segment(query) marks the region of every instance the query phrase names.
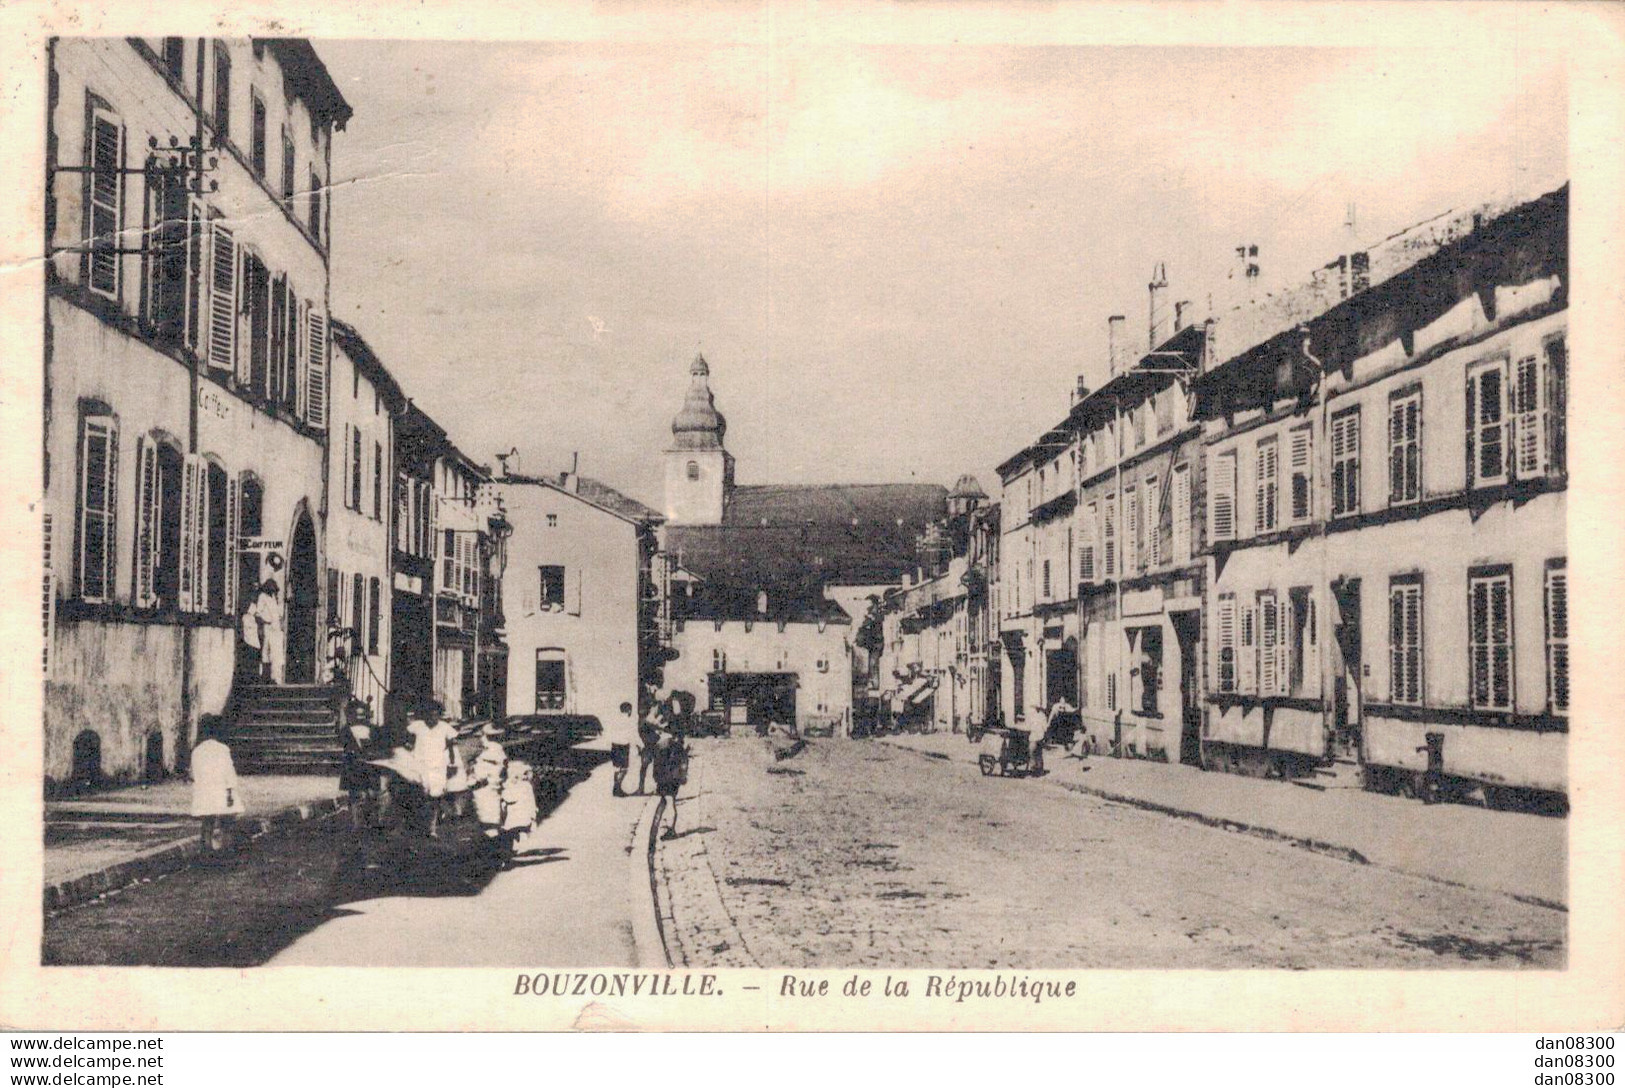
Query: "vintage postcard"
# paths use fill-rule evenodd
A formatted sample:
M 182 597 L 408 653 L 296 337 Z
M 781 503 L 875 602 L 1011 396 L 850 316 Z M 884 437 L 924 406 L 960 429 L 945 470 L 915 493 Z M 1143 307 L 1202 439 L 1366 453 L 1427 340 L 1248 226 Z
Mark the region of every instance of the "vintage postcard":
M 1622 747 L 1615 721 L 1621 184 L 1618 9 L 1524 5 L 789 6 L 527 5 L 493 16 L 436 6 L 278 7 L 275 16 L 42 5 L 8 14 L 6 270 L 7 566 L 6 956 L 0 1024 L 20 1028 L 1166 1028 L 1575 1030 L 1619 1024 Z

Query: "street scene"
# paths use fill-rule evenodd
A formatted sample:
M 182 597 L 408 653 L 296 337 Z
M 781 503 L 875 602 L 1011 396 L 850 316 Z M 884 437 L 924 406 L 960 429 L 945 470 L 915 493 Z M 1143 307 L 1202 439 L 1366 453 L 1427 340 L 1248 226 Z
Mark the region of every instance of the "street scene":
M 1560 969 L 1568 965 L 1570 672 L 1567 549 L 1569 200 L 1564 71 L 1532 63 L 1490 93 L 1464 70 L 1400 74 L 1368 50 L 946 47 L 857 52 L 706 47 L 703 62 L 607 44 L 56 38 L 48 54 L 42 643 L 43 964 L 131 966 L 1119 969 Z

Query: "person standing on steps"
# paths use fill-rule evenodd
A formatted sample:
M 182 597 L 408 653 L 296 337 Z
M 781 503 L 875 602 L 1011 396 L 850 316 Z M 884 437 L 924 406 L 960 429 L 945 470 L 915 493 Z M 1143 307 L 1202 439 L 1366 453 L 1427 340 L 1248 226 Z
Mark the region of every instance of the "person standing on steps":
M 253 599 L 245 608 L 240 620 L 240 633 L 238 665 L 237 673 L 240 679 L 251 682 L 264 682 L 270 679 L 270 654 L 267 634 L 274 623 L 280 626 L 278 597 L 280 589 L 274 580 L 267 579 L 260 584 Z

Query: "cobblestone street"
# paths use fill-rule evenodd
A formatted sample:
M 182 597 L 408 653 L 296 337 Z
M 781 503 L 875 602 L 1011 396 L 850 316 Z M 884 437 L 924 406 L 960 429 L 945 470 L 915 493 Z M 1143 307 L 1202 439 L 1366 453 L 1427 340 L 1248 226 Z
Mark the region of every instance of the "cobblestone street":
M 680 805 L 679 838 L 660 844 L 657 861 L 667 942 L 675 962 L 689 966 L 1049 968 L 1561 967 L 1567 914 L 1491 893 L 1419 879 L 1086 796 L 1043 780 L 982 778 L 974 767 L 870 742 L 815 742 L 792 758 L 777 760 L 766 741 L 738 738 L 697 742 L 692 777 Z

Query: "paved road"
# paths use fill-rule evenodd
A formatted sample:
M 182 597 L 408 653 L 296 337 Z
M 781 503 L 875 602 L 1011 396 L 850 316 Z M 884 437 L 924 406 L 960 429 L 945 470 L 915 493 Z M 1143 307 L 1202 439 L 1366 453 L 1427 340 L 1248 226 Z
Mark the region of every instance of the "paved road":
M 642 906 L 627 895 L 628 847 L 644 800 L 609 798 L 609 766 L 560 768 L 557 790 L 540 798 L 552 811 L 510 871 L 500 872 L 479 848 L 479 831 L 471 820 L 457 821 L 434 843 L 415 835 L 352 831 L 343 818 L 308 825 L 299 831 L 256 841 L 229 863 L 194 867 L 47 918 L 43 952 L 45 963 L 247 967 L 265 964 L 459 966 L 488 965 L 635 965 L 631 911 Z
M 1444 885 L 1101 800 L 1040 779 L 982 778 L 974 767 L 870 742 L 818 741 L 792 759 L 778 761 L 761 740 L 737 738 L 698 742 L 692 783 L 680 810 L 685 836 L 660 848 L 679 959 L 692 966 L 1048 968 L 1083 967 L 1557 967 L 1563 962 L 1567 914 L 1491 893 Z

